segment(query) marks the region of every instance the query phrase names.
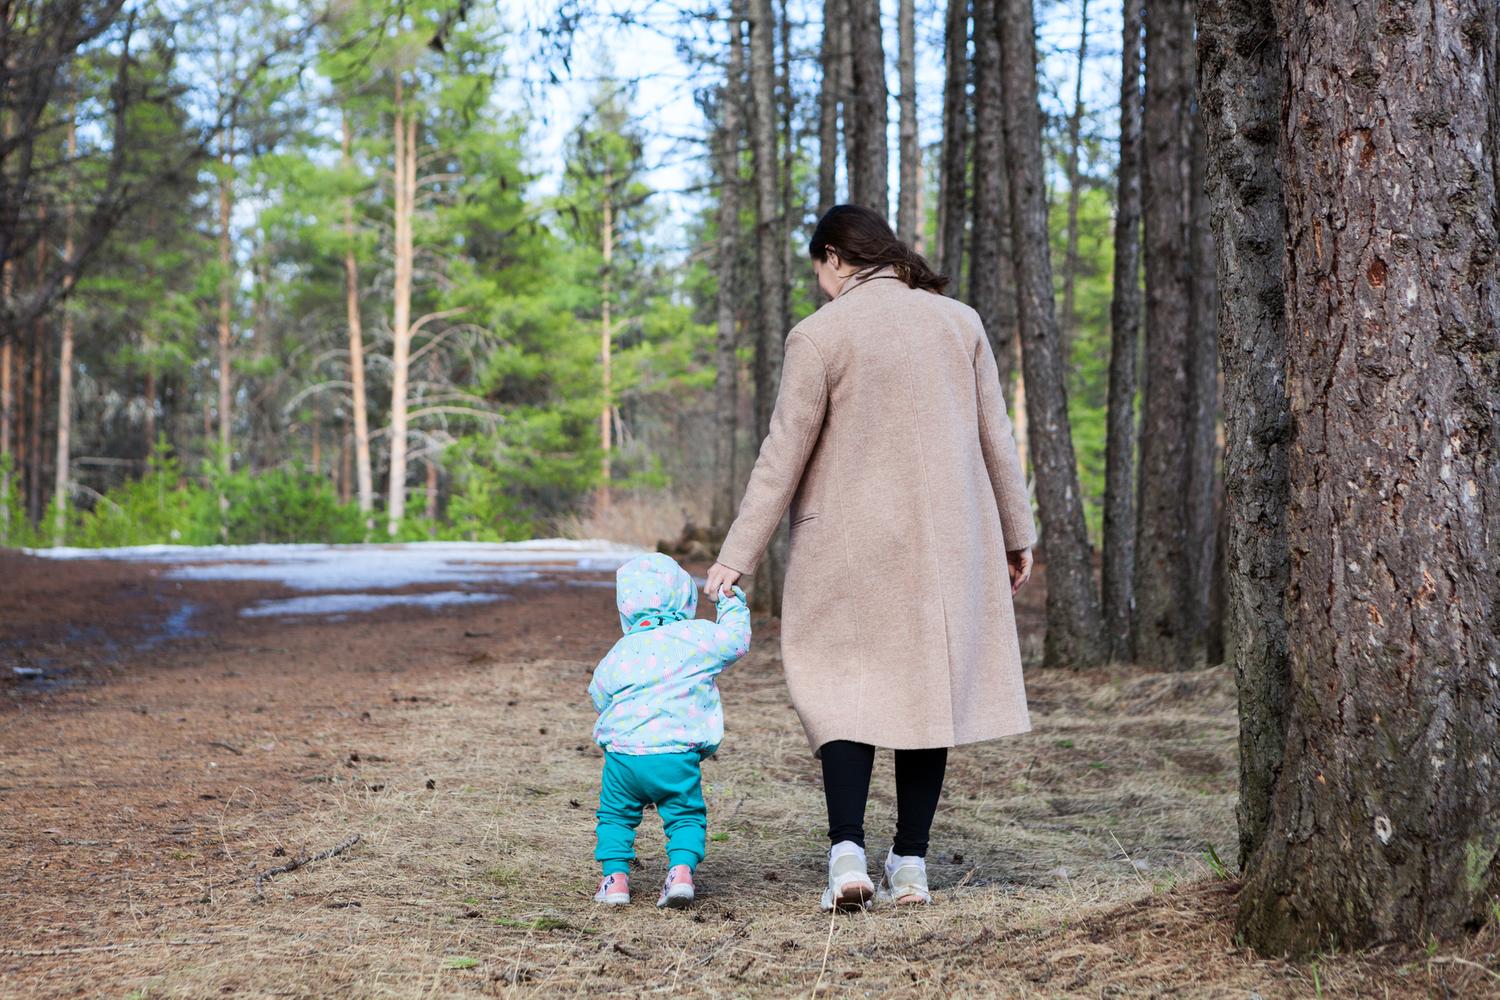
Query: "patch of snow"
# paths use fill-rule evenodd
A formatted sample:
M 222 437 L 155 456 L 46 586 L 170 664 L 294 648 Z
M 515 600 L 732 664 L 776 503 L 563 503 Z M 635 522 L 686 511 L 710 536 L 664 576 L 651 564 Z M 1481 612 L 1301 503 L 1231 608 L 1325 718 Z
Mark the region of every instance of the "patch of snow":
M 483 603 L 500 599 L 501 595 L 486 593 L 470 593 L 455 591 L 441 591 L 428 593 L 383 595 L 352 593 L 319 594 L 296 598 L 260 601 L 240 611 L 240 617 L 259 617 L 336 614 L 342 619 L 347 613 L 372 611 L 396 605 L 411 605 L 434 607 L 446 605 Z
M 240 580 L 278 583 L 299 590 L 391 589 L 420 584 L 471 583 L 515 584 L 536 580 L 545 572 L 610 572 L 644 551 L 635 547 L 597 540 L 548 539 L 506 543 L 439 542 L 339 545 L 317 544 L 275 544 L 194 546 L 154 545 L 96 549 L 61 547 L 23 550 L 29 554 L 54 559 L 115 559 L 158 563 L 171 566 L 166 577 L 185 580 Z

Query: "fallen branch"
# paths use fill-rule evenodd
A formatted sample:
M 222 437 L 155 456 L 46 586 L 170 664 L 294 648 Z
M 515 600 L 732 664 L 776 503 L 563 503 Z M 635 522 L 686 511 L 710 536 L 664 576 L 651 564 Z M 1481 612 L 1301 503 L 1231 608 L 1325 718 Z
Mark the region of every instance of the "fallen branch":
M 276 875 L 289 873 L 305 866 L 336 856 L 356 845 L 361 839 L 361 835 L 355 834 L 334 847 L 309 857 L 296 858 L 286 864 L 266 870 L 255 877 L 256 894 L 261 894 L 263 883 Z
M 226 742 L 220 741 L 210 741 L 207 746 L 221 748 L 229 751 L 238 756 L 243 756 L 244 752 L 240 749 Z
M 4 949 L 0 954 L 19 957 L 49 957 L 94 952 L 104 952 L 158 946 L 198 946 L 219 944 L 216 939 L 148 941 L 94 945 L 67 946 L 47 949 Z

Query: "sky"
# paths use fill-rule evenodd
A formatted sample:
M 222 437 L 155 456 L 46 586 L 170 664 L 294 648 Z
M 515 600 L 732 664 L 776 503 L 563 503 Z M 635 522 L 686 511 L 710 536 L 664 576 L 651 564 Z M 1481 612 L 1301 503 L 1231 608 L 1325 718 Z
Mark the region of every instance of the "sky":
M 677 41 L 691 39 L 698 53 L 721 53 L 728 42 L 726 25 L 695 18 L 684 25 L 677 4 L 653 0 L 599 0 L 585 5 L 591 12 L 573 36 L 572 58 L 566 71 L 555 58 L 548 63 L 560 82 L 552 84 L 543 65 L 529 64 L 512 84 L 511 99 L 522 100 L 534 119 L 530 156 L 541 194 L 555 191 L 561 175 L 565 137 L 585 112 L 601 77 L 638 79 L 630 104 L 647 137 L 645 159 L 650 166 L 646 178 L 668 223 L 685 221 L 698 209 L 702 195 L 692 189 L 702 179 L 706 120 L 694 98 L 697 88 L 716 86 L 720 69 L 696 64 Z M 1121 26 L 1120 0 L 1094 0 L 1089 5 L 1089 56 L 1084 69 L 1084 101 L 1091 115 L 1085 129 L 1111 141 L 1117 132 L 1118 74 Z M 1045 112 L 1061 116 L 1071 106 L 1076 70 L 1082 0 L 1037 0 L 1041 99 Z M 944 6 L 943 0 L 916 0 L 918 136 L 925 148 L 941 139 Z M 795 70 L 807 87 L 815 88 L 821 72 L 816 60 L 823 12 L 821 0 L 789 0 L 794 52 L 806 53 Z M 882 0 L 882 19 L 891 95 L 889 111 L 892 197 L 897 189 L 897 0 Z M 559 4 L 553 0 L 521 0 L 520 17 L 532 26 L 553 22 Z M 1109 165 L 1101 163 L 1094 172 L 1106 172 Z

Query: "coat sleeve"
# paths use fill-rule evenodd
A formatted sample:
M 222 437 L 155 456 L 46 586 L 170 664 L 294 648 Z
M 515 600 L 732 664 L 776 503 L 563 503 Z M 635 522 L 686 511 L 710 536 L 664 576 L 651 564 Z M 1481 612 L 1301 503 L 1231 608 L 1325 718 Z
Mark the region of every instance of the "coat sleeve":
M 981 328 L 975 359 L 975 369 L 980 437 L 982 452 L 999 511 L 1006 551 L 1014 551 L 1030 547 L 1036 538 L 1027 486 L 1000 383 L 998 369 L 989 340 Z
M 751 636 L 751 618 L 743 590 L 736 586 L 732 597 L 721 597 L 716 604 L 717 627 L 729 634 L 729 642 L 720 646 L 717 650 L 721 663 L 719 669 L 727 668 L 748 652 Z
M 821 356 L 806 335 L 793 331 L 787 340 L 780 385 L 767 436 L 763 442 L 735 520 L 720 551 L 717 562 L 744 575 L 753 573 L 794 495 L 821 428 L 827 405 L 827 373 Z
M 588 691 L 593 705 L 597 713 L 603 713 L 612 701 L 612 693 L 609 689 L 606 682 L 609 673 L 610 659 L 606 658 L 595 670 Z

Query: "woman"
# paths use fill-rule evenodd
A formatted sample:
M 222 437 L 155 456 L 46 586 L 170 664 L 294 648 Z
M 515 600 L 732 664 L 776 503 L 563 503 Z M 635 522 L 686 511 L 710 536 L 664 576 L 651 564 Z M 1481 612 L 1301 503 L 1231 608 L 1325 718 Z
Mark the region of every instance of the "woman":
M 809 244 L 814 273 L 831 301 L 789 333 L 777 403 L 739 511 L 705 584 L 713 598 L 756 567 L 789 505 L 792 523 L 782 613 L 782 650 L 788 689 L 824 775 L 831 846 L 824 910 L 863 908 L 875 894 L 864 855 L 863 821 L 875 747 L 894 748 L 899 820 L 878 898 L 929 904 L 924 858 L 950 747 L 1030 729 L 1011 596 L 1029 578 L 1034 532 L 1026 488 L 991 348 L 975 310 L 939 293 L 948 281 L 895 237 L 885 220 L 868 209 L 842 204 L 822 217 Z M 997 579 L 1008 561 L 1009 587 Z

